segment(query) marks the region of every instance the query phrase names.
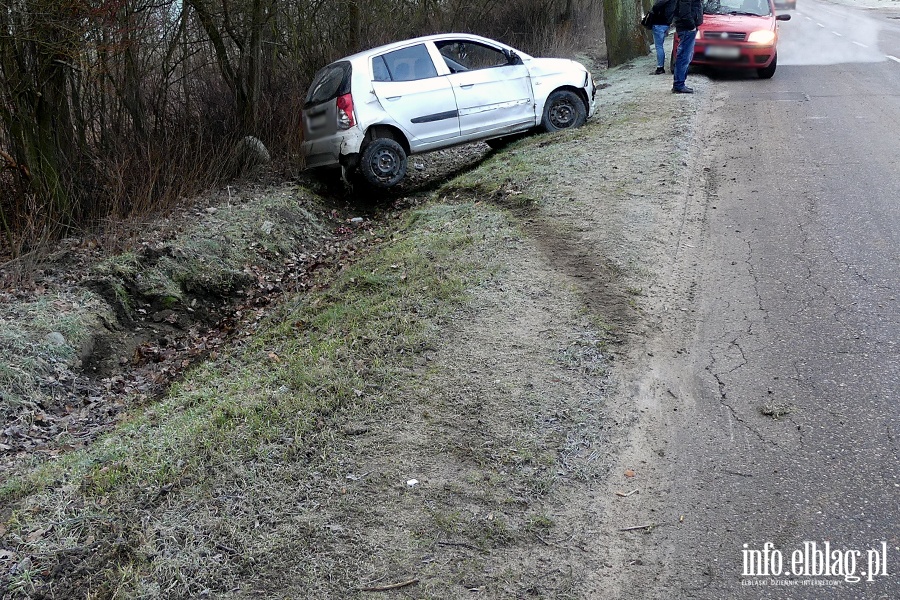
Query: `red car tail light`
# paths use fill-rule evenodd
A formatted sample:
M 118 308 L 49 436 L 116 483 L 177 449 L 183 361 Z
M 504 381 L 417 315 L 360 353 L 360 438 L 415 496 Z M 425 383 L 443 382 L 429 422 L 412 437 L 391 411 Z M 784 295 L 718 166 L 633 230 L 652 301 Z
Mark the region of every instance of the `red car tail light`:
M 353 101 L 351 93 L 347 93 L 337 98 L 336 102 L 337 110 L 337 121 L 339 129 L 349 129 L 355 125 L 355 121 L 353 109 Z

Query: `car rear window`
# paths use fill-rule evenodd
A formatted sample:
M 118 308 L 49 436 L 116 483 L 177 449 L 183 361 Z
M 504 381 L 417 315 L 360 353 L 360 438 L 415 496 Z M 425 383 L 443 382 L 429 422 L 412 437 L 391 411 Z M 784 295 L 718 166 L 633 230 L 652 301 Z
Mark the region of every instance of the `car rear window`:
M 437 73 L 429 52 L 423 43 L 387 53 L 373 58 L 373 73 L 376 81 L 410 81 L 435 77 Z
M 351 66 L 347 61 L 326 66 L 316 74 L 309 88 L 305 102 L 304 107 L 314 106 L 335 98 L 350 91 L 349 86 Z

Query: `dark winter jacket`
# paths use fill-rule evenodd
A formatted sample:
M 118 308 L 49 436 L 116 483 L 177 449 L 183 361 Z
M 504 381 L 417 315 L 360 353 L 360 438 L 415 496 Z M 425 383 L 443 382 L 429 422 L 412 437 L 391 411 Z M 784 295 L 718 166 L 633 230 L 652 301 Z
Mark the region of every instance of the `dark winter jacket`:
M 650 11 L 651 16 L 650 25 L 671 25 L 675 11 L 675 7 L 677 0 L 658 0 L 652 7 Z
M 703 21 L 703 0 L 676 0 L 674 19 L 674 23 L 676 31 L 686 31 L 696 29 Z

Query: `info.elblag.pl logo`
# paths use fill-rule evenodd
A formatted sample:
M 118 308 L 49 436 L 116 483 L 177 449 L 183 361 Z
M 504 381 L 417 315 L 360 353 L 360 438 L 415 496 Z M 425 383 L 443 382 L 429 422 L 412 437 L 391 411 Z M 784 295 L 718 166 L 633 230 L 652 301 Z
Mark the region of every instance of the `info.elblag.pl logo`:
M 751 549 L 748 544 L 743 544 L 742 556 L 743 562 L 742 577 L 774 577 L 841 578 L 848 583 L 857 583 L 864 580 L 870 582 L 877 578 L 889 576 L 888 565 L 888 544 L 883 540 L 878 546 L 864 550 L 839 548 L 832 548 L 831 543 L 827 541 L 820 543 L 812 541 L 805 541 L 802 548 L 787 552 L 776 548 L 772 542 L 766 542 L 761 549 Z

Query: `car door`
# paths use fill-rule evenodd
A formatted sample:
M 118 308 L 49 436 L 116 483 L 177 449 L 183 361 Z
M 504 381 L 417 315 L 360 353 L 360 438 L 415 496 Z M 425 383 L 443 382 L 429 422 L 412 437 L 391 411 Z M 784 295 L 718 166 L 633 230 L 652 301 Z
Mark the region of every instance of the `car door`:
M 447 39 L 435 43 L 451 72 L 448 78 L 452 85 L 459 111 L 460 131 L 462 137 L 480 136 L 486 134 L 526 129 L 534 125 L 536 121 L 533 90 L 528 69 L 522 64 L 514 64 L 502 49 L 466 39 Z
M 449 81 L 444 77 L 439 77 L 433 61 L 425 44 L 418 44 L 376 56 L 372 58 L 373 90 L 383 109 L 400 128 L 407 134 L 411 147 L 415 148 L 459 137 L 459 121 L 455 95 Z

